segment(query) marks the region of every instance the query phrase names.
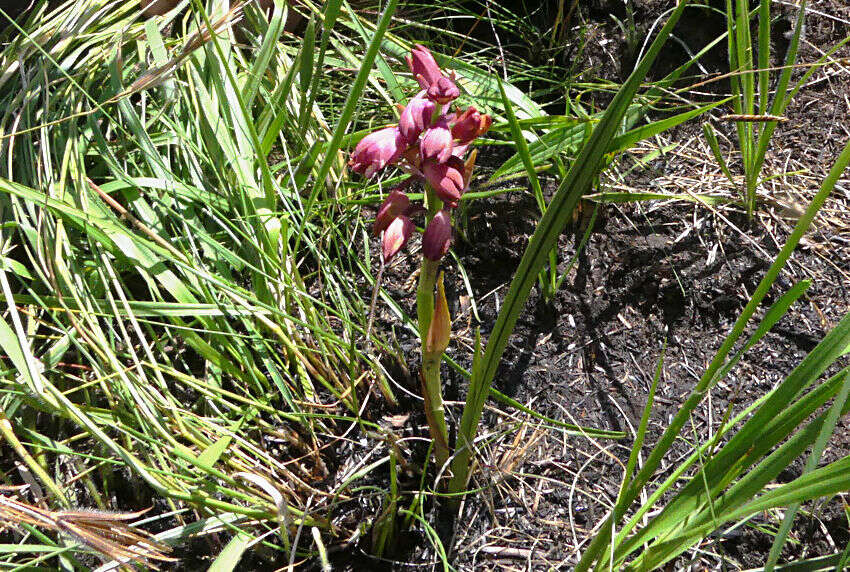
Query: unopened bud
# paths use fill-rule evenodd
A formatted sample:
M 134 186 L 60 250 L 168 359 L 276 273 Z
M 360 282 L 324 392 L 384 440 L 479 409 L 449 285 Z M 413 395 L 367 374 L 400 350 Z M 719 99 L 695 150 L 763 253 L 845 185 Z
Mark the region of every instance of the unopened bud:
M 441 200 L 451 207 L 456 207 L 460 198 L 465 190 L 467 181 L 464 177 L 466 166 L 463 160 L 455 156 L 451 156 L 445 163 L 440 164 L 433 160 L 424 161 L 422 165 L 422 171 L 425 178 Z
M 387 264 L 406 243 L 412 234 L 414 229 L 414 225 L 408 217 L 401 215 L 394 219 L 384 233 L 382 240 L 382 250 L 384 261 Z
M 423 256 L 432 261 L 439 261 L 447 253 L 451 243 L 452 237 L 452 231 L 451 218 L 449 212 L 444 209 L 436 214 L 428 224 L 423 235 L 422 244 Z
M 414 144 L 421 133 L 431 125 L 431 121 L 436 107 L 436 104 L 425 97 L 424 91 L 416 95 L 401 112 L 399 122 L 399 127 L 400 131 L 410 145 Z
M 440 119 L 436 124 L 426 130 L 421 142 L 420 147 L 421 155 L 423 160 L 434 159 L 438 163 L 445 163 L 452 154 L 452 149 L 453 145 L 452 134 L 445 119 Z
M 373 132 L 363 138 L 357 145 L 351 156 L 349 163 L 353 170 L 369 178 L 389 164 L 395 163 L 408 147 L 407 142 L 400 132 L 397 127 L 388 127 Z
M 408 196 L 398 189 L 391 191 L 377 213 L 373 229 L 373 231 L 376 236 L 388 228 L 393 221 L 400 215 L 405 213 L 409 207 L 410 203 Z
M 446 104 L 459 97 L 460 93 L 456 83 L 450 78 L 443 76 L 427 88 L 427 97 L 433 101 L 442 105 Z
M 442 72 L 431 53 L 426 47 L 417 44 L 411 51 L 411 54 L 405 58 L 409 68 L 414 77 L 419 83 L 422 89 L 426 90 L 443 76 Z
M 471 106 L 462 113 L 458 113 L 451 128 L 453 137 L 462 145 L 467 144 L 487 132 L 492 124 L 492 118 L 488 115 L 479 113 L 474 107 Z

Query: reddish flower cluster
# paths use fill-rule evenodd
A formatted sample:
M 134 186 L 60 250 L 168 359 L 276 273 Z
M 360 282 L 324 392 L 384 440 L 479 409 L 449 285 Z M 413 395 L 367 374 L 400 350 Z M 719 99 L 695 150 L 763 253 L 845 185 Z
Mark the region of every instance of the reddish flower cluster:
M 445 75 L 427 48 L 417 45 L 406 59 L 409 69 L 422 89 L 401 112 L 398 125 L 384 128 L 369 134 L 360 141 L 352 154 L 349 164 L 354 171 L 369 178 L 389 165 L 397 165 L 417 179 L 426 181 L 448 208 L 455 208 L 468 185 L 474 164 L 474 154 L 465 161 L 463 158 L 470 144 L 490 128 L 492 117 L 480 113 L 473 107 L 448 113 L 449 104 L 460 95 L 453 76 Z M 383 254 L 386 262 L 405 245 L 413 230 L 413 225 L 409 217 L 412 213 L 409 199 L 399 187 L 390 193 L 378 213 L 374 228 L 376 235 L 383 231 Z M 447 252 L 451 241 L 451 215 L 444 209 L 433 217 L 423 235 L 423 253 L 429 259 L 437 261 Z

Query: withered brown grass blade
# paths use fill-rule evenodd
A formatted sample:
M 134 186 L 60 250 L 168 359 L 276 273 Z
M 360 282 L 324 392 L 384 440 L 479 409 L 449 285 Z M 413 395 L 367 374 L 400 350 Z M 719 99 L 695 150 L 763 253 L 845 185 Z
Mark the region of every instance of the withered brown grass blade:
M 150 509 L 133 512 L 117 512 L 78 510 L 51 511 L 0 495 L 0 521 L 16 525 L 27 524 L 61 532 L 72 537 L 76 540 L 107 558 L 119 562 L 123 568 L 129 568 L 128 563 L 143 564 L 152 569 L 158 569 L 154 562 L 172 562 L 177 560 L 165 554 L 171 550 L 169 546 L 155 540 L 150 533 L 132 526 L 127 522 L 137 519 Z

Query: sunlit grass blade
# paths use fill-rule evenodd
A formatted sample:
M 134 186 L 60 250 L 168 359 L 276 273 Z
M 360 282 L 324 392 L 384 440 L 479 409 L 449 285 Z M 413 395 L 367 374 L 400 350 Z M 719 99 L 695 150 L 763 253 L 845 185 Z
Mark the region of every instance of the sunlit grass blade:
M 817 467 L 829 439 L 835 430 L 836 424 L 842 411 L 842 406 L 847 400 L 850 389 L 850 370 L 843 377 L 843 382 L 833 404 L 830 409 L 811 451 L 803 471 L 804 475 Z M 774 538 L 765 567 L 765 572 L 774 570 L 796 515 L 800 507 L 799 502 L 788 507 L 779 530 Z
M 734 178 L 721 152 L 714 128 L 710 123 L 707 122 L 703 124 L 703 133 L 711 151 L 722 172 L 731 183 L 735 183 Z
M 215 559 L 210 566 L 208 572 L 230 572 L 237 569 L 240 561 L 245 552 L 256 540 L 249 534 L 240 530 L 234 535 L 221 552 Z
M 511 102 L 506 94 L 502 80 L 497 75 L 497 82 L 505 111 L 512 138 L 517 149 L 517 154 L 521 161 L 529 180 L 535 199 L 542 214 L 546 211 L 546 206 L 541 186 L 535 170 L 534 162 L 530 154 L 528 144 L 519 124 Z
M 250 70 L 243 89 L 243 97 L 246 107 L 250 108 L 253 104 L 258 90 L 276 52 L 276 45 L 283 30 L 288 11 L 285 4 L 276 3 L 264 37 L 263 42 Z
M 632 570 L 652 569 L 670 558 L 670 554 L 678 551 L 676 547 L 686 544 L 691 544 L 722 524 L 744 518 L 761 512 L 823 497 L 829 497 L 850 489 L 850 457 L 846 457 L 804 475 L 789 483 L 780 486 L 765 493 L 742 507 L 718 514 L 716 519 L 711 522 L 688 529 L 680 536 L 668 539 L 654 547 L 632 567 L 627 568 Z
M 626 467 L 619 494 L 622 495 L 627 488 L 634 473 L 645 438 L 651 412 L 658 384 L 662 374 L 665 354 L 666 354 L 666 344 L 661 353 L 653 379 L 651 383 L 643 413 L 636 433 L 635 433 L 631 451 Z

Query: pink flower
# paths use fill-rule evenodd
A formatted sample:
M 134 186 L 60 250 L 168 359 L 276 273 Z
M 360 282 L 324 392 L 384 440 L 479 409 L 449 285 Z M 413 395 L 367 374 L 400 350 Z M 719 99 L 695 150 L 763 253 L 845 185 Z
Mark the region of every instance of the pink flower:
M 453 80 L 447 77 L 441 76 L 427 88 L 427 94 L 428 98 L 437 103 L 442 104 L 446 104 L 457 98 L 460 94 L 458 87 Z
M 374 235 L 377 235 L 388 228 L 393 221 L 399 216 L 406 212 L 410 205 L 410 201 L 407 195 L 403 192 L 397 189 L 390 192 L 388 196 L 378 211 L 373 228 Z
M 369 178 L 387 165 L 395 163 L 402 155 L 407 148 L 407 142 L 397 127 L 388 127 L 374 132 L 364 137 L 357 145 L 351 156 L 349 163 L 353 170 Z
M 435 159 L 439 163 L 445 163 L 451 155 L 453 146 L 452 135 L 447 122 L 445 118 L 440 118 L 435 125 L 431 127 L 425 132 L 420 145 L 421 154 L 423 161 L 430 159 Z
M 443 77 L 442 72 L 429 50 L 425 47 L 417 44 L 411 51 L 410 55 L 406 57 L 407 64 L 411 72 L 423 90 L 427 90 L 432 84 L 436 83 L 439 78 Z
M 452 155 L 457 156 L 455 157 L 463 158 L 463 156 L 468 149 L 471 144 L 465 144 L 461 145 L 455 142 L 452 149 Z
M 461 113 L 455 114 L 455 120 L 451 128 L 452 136 L 462 145 L 468 144 L 478 137 L 487 132 L 492 124 L 492 119 L 489 115 L 480 113 L 471 105 L 468 109 Z
M 458 202 L 466 187 L 466 181 L 464 175 L 466 168 L 463 160 L 452 155 L 445 163 L 438 163 L 433 160 L 424 161 L 422 165 L 423 175 L 442 201 L 451 207 L 456 207 Z
M 404 246 L 414 231 L 414 226 L 411 220 L 404 215 L 400 215 L 393 220 L 385 231 L 382 240 L 382 250 L 384 262 L 388 263 L 393 256 Z
M 451 244 L 452 234 L 451 218 L 449 212 L 444 209 L 436 214 L 428 224 L 423 235 L 422 244 L 423 255 L 428 259 L 434 261 L 439 261 L 447 252 Z
M 425 97 L 425 93 L 424 90 L 411 99 L 411 100 L 401 113 L 399 123 L 399 129 L 409 144 L 414 143 L 422 132 L 431 125 L 432 117 L 436 108 L 436 104 Z

